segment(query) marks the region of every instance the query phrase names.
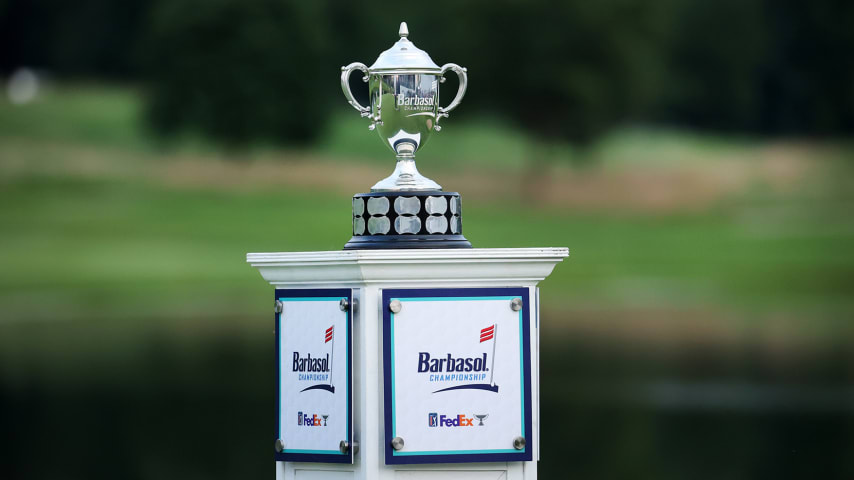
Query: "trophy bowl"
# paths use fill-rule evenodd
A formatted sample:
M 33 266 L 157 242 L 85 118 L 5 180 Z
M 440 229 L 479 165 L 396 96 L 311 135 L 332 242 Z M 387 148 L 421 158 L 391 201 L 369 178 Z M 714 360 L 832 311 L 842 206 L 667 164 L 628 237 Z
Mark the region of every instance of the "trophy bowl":
M 376 112 L 381 119 L 375 127 L 381 138 L 397 155 L 413 155 L 427 140 L 437 124 L 439 90 L 438 85 L 440 76 L 428 74 L 376 74 L 370 80 L 369 86 L 372 112 Z

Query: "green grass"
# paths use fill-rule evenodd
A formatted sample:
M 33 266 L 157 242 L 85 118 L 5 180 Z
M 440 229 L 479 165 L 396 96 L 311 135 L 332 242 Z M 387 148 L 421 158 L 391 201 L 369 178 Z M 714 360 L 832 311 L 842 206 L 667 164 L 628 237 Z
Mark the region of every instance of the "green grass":
M 0 98 L 0 137 L 9 139 L 16 138 L 124 149 L 129 151 L 160 152 L 165 149 L 187 151 L 216 152 L 217 146 L 190 134 L 183 134 L 174 139 L 166 140 L 158 138 L 151 133 L 142 118 L 143 95 L 132 88 L 104 85 L 60 85 L 45 89 L 34 102 L 23 105 L 14 105 Z M 418 158 L 444 168 L 456 167 L 462 158 L 471 167 L 502 168 L 520 168 L 534 145 L 527 137 L 505 124 L 488 118 L 460 125 L 446 119 L 448 128 L 434 134 Z M 342 108 L 334 113 L 314 152 L 332 156 L 361 157 L 361 161 L 383 165 L 393 164 L 394 154 L 382 145 L 376 133 L 367 130 L 368 122 L 351 110 Z M 249 150 L 266 151 L 276 148 L 261 144 L 249 146 Z
M 537 145 L 517 129 L 494 119 L 480 118 L 461 125 L 451 119 L 445 120 L 443 131 L 434 133 L 417 155 L 418 163 L 443 170 L 451 170 L 459 168 L 479 168 L 491 170 L 511 170 L 523 168 Z M 380 165 L 393 165 L 394 153 L 383 145 L 377 133 L 368 130 L 369 121 L 359 118 L 355 111 L 350 109 L 335 113 L 318 146 L 319 151 L 335 156 L 359 156 L 364 162 Z
M 66 176 L 33 166 L 0 177 L 0 306 L 5 321 L 52 316 L 60 304 L 65 318 L 115 318 L 258 314 L 267 311 L 269 288 L 244 261 L 246 251 L 338 250 L 348 239 L 348 195 L 318 191 L 312 187 L 242 190 L 211 184 L 187 185 L 131 173 Z M 849 183 L 850 166 L 822 160 L 822 173 L 784 192 L 762 186 L 724 198 L 702 211 L 587 211 L 527 203 L 523 197 L 466 200 L 466 235 L 478 247 L 569 246 L 572 255 L 542 286 L 544 308 L 555 313 L 588 310 L 710 311 L 751 321 L 752 317 L 796 316 L 810 330 L 816 318 L 833 325 L 853 313 L 854 226 L 849 213 L 854 197 Z M 130 88 L 61 88 L 22 108 L 0 102 L 0 144 L 13 145 L 0 165 L 25 158 L 34 165 L 86 162 L 86 151 L 136 153 L 114 161 L 147 165 L 168 162 L 141 128 L 139 98 Z M 455 154 L 488 172 L 521 169 L 534 142 L 495 123 L 456 125 L 451 123 L 429 147 L 444 169 L 453 168 Z M 762 146 L 745 138 L 728 144 L 719 138 L 632 130 L 611 137 L 592 150 L 603 162 L 644 169 L 621 161 L 630 149 L 689 152 L 693 162 L 702 162 L 704 151 L 745 156 Z M 337 117 L 317 152 L 332 157 L 378 153 L 376 165 L 389 162 L 377 139 L 353 115 Z M 72 155 L 60 147 L 68 143 L 86 148 Z M 58 149 L 30 154 L 44 144 L 56 144 Z
M 247 250 L 322 249 L 341 247 L 335 240 L 335 205 L 347 205 L 347 197 L 308 197 L 318 209 L 310 212 L 299 193 L 246 195 L 194 190 L 184 191 L 143 184 L 114 181 L 95 181 L 36 178 L 5 185 L 0 194 L 0 217 L 5 232 L 0 241 L 0 264 L 4 265 L 0 286 L 6 314 L 32 315 L 31 303 L 44 312 L 52 310 L 56 301 L 64 303 L 64 314 L 70 317 L 191 313 L 198 307 L 198 314 L 237 314 L 267 292 L 258 274 L 243 262 Z M 293 227 L 301 223 L 311 227 L 309 235 L 302 235 Z
M 249 192 L 219 191 L 207 188 L 179 189 L 144 182 L 36 177 L 7 182 L 0 192 L 0 223 L 5 227 L 0 242 L 0 303 L 7 318 L 48 315 L 60 302 L 67 317 L 217 314 L 257 313 L 266 309 L 268 289 L 255 271 L 243 262 L 246 251 L 338 250 L 347 241 L 347 197 L 309 191 Z M 543 211 L 531 214 L 529 206 L 507 203 L 486 204 L 475 202 L 466 207 L 466 235 L 479 247 L 570 246 L 572 255 L 543 286 L 544 305 L 555 312 L 579 308 L 711 308 L 727 311 L 771 313 L 840 314 L 852 311 L 850 275 L 854 270 L 854 229 L 834 230 L 832 213 L 823 219 L 801 218 L 798 225 L 786 220 L 783 232 L 759 232 L 739 214 L 746 206 L 721 208 L 701 215 L 662 215 L 635 217 Z
M 13 105 L 4 99 L 0 100 L 0 136 L 7 138 L 19 137 L 57 142 L 72 142 L 90 145 L 119 147 L 132 150 L 149 147 L 140 116 L 141 110 L 141 96 L 131 89 L 102 86 L 62 86 L 44 90 L 33 102 L 23 105 Z

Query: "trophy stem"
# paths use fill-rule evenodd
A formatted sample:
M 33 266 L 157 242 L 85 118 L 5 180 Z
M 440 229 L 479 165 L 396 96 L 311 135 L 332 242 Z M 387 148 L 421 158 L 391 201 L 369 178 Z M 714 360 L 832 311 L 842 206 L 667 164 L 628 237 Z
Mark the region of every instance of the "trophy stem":
M 397 160 L 396 167 L 392 175 L 378 182 L 371 188 L 371 192 L 406 191 L 440 191 L 442 187 L 434 181 L 421 175 L 416 168 L 415 159 L 414 155 L 410 154 L 396 155 Z

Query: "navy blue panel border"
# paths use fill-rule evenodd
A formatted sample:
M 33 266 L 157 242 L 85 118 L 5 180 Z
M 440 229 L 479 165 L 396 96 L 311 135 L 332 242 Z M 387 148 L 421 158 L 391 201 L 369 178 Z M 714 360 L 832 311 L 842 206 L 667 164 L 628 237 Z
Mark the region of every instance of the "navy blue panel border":
M 385 464 L 423 464 L 456 463 L 523 461 L 531 461 L 534 439 L 532 424 L 531 385 L 530 316 L 529 306 L 531 302 L 529 289 L 522 287 L 510 287 L 506 288 L 442 288 L 420 289 L 390 289 L 382 291 L 383 333 L 384 416 L 385 442 Z M 524 419 L 527 444 L 525 450 L 518 453 L 497 453 L 394 456 L 391 445 L 392 435 L 391 334 L 391 313 L 387 307 L 391 298 L 448 297 L 490 297 L 518 296 L 523 299 L 522 317 L 523 327 L 523 366 L 525 379 L 524 386 L 525 405 L 524 410 Z
M 352 359 L 353 355 L 352 333 L 353 323 L 353 294 L 351 289 L 275 289 L 275 300 L 282 298 L 321 297 L 336 297 L 347 298 L 349 306 L 347 313 L 347 342 L 348 346 L 347 365 L 348 378 L 347 391 L 347 435 L 349 443 L 353 446 L 353 403 L 352 399 L 353 391 Z M 276 461 L 353 464 L 353 452 L 352 447 L 347 454 L 330 454 L 274 452 Z M 274 313 L 275 321 L 276 401 L 275 407 L 276 415 L 276 422 L 274 442 L 281 437 L 280 427 L 281 423 L 280 410 L 281 375 L 280 368 L 281 363 L 280 340 L 281 333 L 280 324 L 280 313 Z

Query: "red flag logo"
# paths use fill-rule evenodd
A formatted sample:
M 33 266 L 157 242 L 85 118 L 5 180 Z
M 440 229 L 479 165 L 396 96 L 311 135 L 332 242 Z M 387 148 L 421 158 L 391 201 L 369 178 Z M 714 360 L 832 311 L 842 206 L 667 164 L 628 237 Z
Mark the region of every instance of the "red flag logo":
M 494 338 L 494 333 L 495 325 L 493 325 L 488 327 L 481 329 L 480 334 L 480 343 L 490 340 Z
M 326 330 L 325 335 L 325 343 L 327 343 L 333 339 L 334 326 L 331 326 Z

